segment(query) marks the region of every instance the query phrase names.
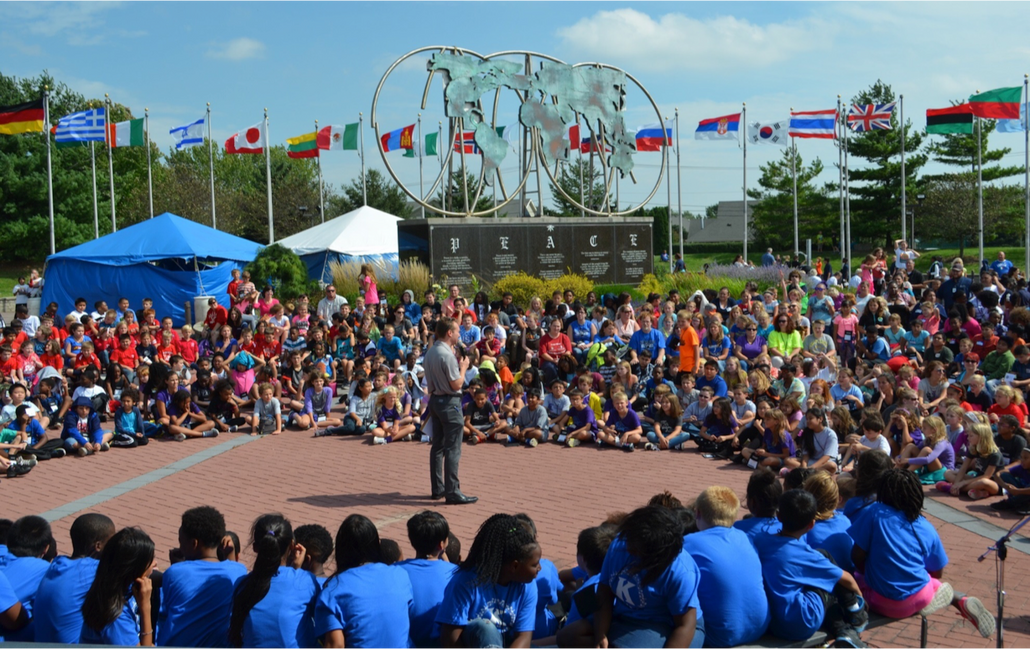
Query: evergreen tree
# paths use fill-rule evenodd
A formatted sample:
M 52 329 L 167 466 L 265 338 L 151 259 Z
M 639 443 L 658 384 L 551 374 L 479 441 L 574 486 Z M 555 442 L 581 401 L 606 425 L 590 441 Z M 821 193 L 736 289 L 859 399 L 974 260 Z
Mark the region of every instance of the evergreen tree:
M 407 195 L 390 179 L 377 169 L 367 169 L 366 176 L 367 205 L 403 219 L 412 218 L 414 212 L 409 204 Z M 331 201 L 327 196 L 327 211 L 335 216 L 349 212 L 364 205 L 361 178 L 356 178 L 345 188 L 342 196 L 334 196 Z
M 580 216 L 581 212 L 579 207 L 567 199 L 558 190 L 559 186 L 570 196 L 585 206 L 596 209 L 604 203 L 605 185 L 599 165 L 590 166 L 588 159 L 579 159 L 560 165 L 556 183 L 550 185 L 555 216 Z M 615 195 L 614 181 L 609 198 L 614 210 Z M 580 181 L 582 172 L 582 186 Z
M 783 251 L 793 251 L 794 232 L 793 223 L 793 187 L 792 166 L 793 148 L 787 147 L 781 159 L 760 167 L 762 174 L 759 180 L 760 189 L 748 189 L 748 197 L 760 201 L 750 210 L 753 217 L 751 223 L 757 245 Z M 817 158 L 807 167 L 799 153 L 796 160 L 798 204 L 798 231 L 799 247 L 803 247 L 803 243 L 806 238 L 816 239 L 819 232 L 835 232 L 838 228 L 839 218 L 838 201 L 830 195 L 837 188 L 833 184 L 821 189 L 816 187 L 812 181 L 823 171 L 823 163 Z
M 929 147 L 935 161 L 954 167 L 958 167 L 960 171 L 969 171 L 975 175 L 977 170 L 977 151 L 976 118 L 974 118 L 973 132 L 969 134 L 946 134 L 939 136 L 944 139 L 933 142 Z M 1025 173 L 1022 166 L 1003 166 L 998 163 L 1011 152 L 1011 148 L 990 149 L 988 141 L 996 126 L 996 121 L 991 119 L 980 119 L 980 140 L 983 182 L 987 182 Z M 941 179 L 949 174 L 929 175 L 927 179 Z

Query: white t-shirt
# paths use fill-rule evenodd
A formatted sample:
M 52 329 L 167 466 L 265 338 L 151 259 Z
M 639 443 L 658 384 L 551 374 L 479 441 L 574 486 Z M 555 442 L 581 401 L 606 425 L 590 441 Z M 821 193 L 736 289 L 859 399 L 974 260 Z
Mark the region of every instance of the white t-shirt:
M 881 434 L 876 439 L 871 441 L 864 435 L 860 437 L 859 442 L 861 445 L 873 450 L 880 450 L 890 456 L 891 451 L 889 442 L 885 436 Z
M 39 317 L 30 315 L 28 318 L 23 319 L 19 319 L 22 324 L 22 331 L 29 337 L 33 337 L 40 326 L 40 322 Z

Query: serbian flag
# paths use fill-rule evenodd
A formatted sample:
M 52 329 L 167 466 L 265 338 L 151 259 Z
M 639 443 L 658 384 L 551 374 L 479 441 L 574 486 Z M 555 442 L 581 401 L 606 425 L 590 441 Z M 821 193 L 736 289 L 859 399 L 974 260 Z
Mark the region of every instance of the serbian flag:
M 402 149 L 412 149 L 413 145 L 413 133 L 415 128 L 414 124 L 383 134 L 380 139 L 383 151 L 386 152 Z
M 453 147 L 455 152 L 469 154 L 478 154 L 482 153 L 475 141 L 475 131 L 466 131 L 461 133 L 456 133 Z
M 663 125 L 658 123 L 645 125 L 639 128 L 636 134 L 636 147 L 638 152 L 651 151 L 659 151 L 666 141 L 666 136 L 670 143 L 673 135 L 673 122 L 669 120 L 664 123 L 664 131 Z
M 695 140 L 705 140 L 738 139 L 740 121 L 741 113 L 707 119 L 700 121 L 695 133 Z

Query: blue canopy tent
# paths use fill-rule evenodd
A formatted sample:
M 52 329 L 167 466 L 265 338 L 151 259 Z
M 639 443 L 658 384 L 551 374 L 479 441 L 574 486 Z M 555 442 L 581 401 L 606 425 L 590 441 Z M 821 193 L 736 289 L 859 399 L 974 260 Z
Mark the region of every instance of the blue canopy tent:
M 215 295 L 223 306 L 230 307 L 227 291 L 232 269 L 241 268 L 254 259 L 262 246 L 252 242 L 169 213 L 164 214 L 47 257 L 42 305 L 57 302 L 59 315 L 72 312 L 76 298 L 84 297 L 91 311 L 95 301 L 103 299 L 113 308 L 120 297 L 128 298 L 132 308 L 139 309 L 145 296 L 152 298 L 158 317 L 171 316 L 177 327 L 185 323 L 184 304 L 199 295 Z
M 328 283 L 333 282 L 331 266 L 332 262 L 346 262 L 369 263 L 377 267 L 377 275 L 385 272 L 396 278 L 398 272 L 398 238 L 396 224 L 400 218 L 368 206 L 363 206 L 345 214 L 283 239 L 278 242 L 298 255 L 308 268 L 309 278 Z

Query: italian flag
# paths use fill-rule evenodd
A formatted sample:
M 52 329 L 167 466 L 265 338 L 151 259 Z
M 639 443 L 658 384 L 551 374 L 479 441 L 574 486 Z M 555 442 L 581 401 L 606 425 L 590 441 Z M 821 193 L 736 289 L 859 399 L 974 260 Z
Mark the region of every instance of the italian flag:
M 1019 105 L 1022 97 L 1022 86 L 1017 86 L 992 90 L 970 96 L 969 101 L 972 114 L 982 118 L 1005 119 L 1019 119 L 1020 115 Z
M 116 148 L 145 145 L 144 124 L 143 118 L 112 124 L 109 125 L 109 134 L 108 140 L 112 148 Z

